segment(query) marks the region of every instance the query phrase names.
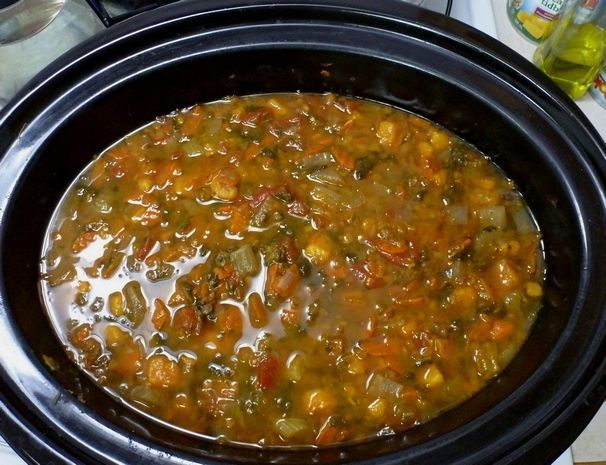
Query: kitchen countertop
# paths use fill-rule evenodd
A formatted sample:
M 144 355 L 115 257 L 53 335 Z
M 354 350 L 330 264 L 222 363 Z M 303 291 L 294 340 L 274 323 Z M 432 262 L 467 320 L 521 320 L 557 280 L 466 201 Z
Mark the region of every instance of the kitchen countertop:
M 593 463 L 593 465 L 606 465 L 606 402 L 585 430 L 573 444 L 572 451 L 575 464 Z M 497 31 L 497 38 L 507 45 L 515 50 L 526 58 L 531 59 L 536 46 L 526 39 L 513 28 L 506 14 L 506 0 L 491 0 L 495 16 Z M 606 108 L 602 107 L 588 93 L 577 103 L 606 141 Z M 489 0 L 476 0 L 480 3 Z

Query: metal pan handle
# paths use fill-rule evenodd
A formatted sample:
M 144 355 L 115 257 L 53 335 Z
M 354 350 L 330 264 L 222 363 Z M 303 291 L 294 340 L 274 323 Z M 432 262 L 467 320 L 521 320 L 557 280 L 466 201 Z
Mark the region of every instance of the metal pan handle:
M 105 26 L 109 27 L 121 21 L 129 18 L 143 12 L 151 10 L 155 8 L 166 4 L 173 3 L 178 0 L 166 0 L 144 1 L 125 1 L 122 3 L 131 3 L 135 5 L 141 5 L 139 6 L 134 6 L 133 9 L 125 13 L 113 16 L 110 14 L 104 6 L 101 0 L 86 0 L 89 5 Z
M 89 5 L 100 19 L 105 26 L 108 27 L 121 21 L 143 12 L 151 10 L 155 8 L 166 4 L 173 3 L 178 0 L 135 1 L 125 1 L 124 3 L 144 4 L 141 6 L 136 7 L 127 13 L 113 16 L 106 10 L 101 0 L 86 0 Z M 453 0 L 446 0 L 446 4 L 444 12 L 445 16 L 450 16 Z

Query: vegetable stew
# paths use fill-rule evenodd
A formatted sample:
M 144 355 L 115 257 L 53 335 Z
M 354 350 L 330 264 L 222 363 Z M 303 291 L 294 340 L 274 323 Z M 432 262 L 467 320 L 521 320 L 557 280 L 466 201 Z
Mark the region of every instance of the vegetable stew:
M 196 106 L 161 117 L 108 148 L 83 171 L 65 195 L 49 227 L 42 262 L 42 292 L 56 332 L 77 364 L 103 387 L 133 407 L 180 428 L 224 441 L 263 445 L 322 445 L 388 435 L 426 422 L 470 397 L 503 370 L 524 342 L 541 305 L 544 268 L 540 234 L 519 191 L 489 159 L 451 133 L 423 119 L 385 105 L 328 94 L 275 94 L 228 99 Z

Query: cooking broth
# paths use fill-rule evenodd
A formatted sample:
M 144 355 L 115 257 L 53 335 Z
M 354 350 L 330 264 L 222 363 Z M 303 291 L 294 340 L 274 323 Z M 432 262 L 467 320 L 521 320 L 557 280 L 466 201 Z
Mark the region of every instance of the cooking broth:
M 540 234 L 517 188 L 489 159 L 451 133 L 419 117 L 385 105 L 328 94 L 277 94 L 234 98 L 195 106 L 160 118 L 112 145 L 88 165 L 66 193 L 49 227 L 42 263 L 42 288 L 53 327 L 76 363 L 101 385 L 133 407 L 177 427 L 212 438 L 246 444 L 318 446 L 387 435 L 424 423 L 469 398 L 503 370 L 523 343 L 541 305 L 544 268 Z

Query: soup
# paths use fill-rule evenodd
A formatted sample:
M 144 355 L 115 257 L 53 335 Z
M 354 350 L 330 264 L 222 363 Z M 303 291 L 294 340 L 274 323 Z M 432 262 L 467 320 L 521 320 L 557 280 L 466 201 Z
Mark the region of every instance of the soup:
M 129 405 L 175 427 L 218 440 L 266 446 L 289 445 L 319 446 L 392 434 L 426 422 L 470 397 L 503 370 L 524 342 L 541 304 L 544 268 L 540 234 L 519 191 L 489 159 L 451 133 L 423 119 L 385 105 L 327 94 L 278 94 L 236 98 L 195 106 L 160 118 L 114 144 L 88 165 L 64 196 L 49 227 L 42 262 L 42 291 L 54 328 L 74 361 L 105 389 Z

